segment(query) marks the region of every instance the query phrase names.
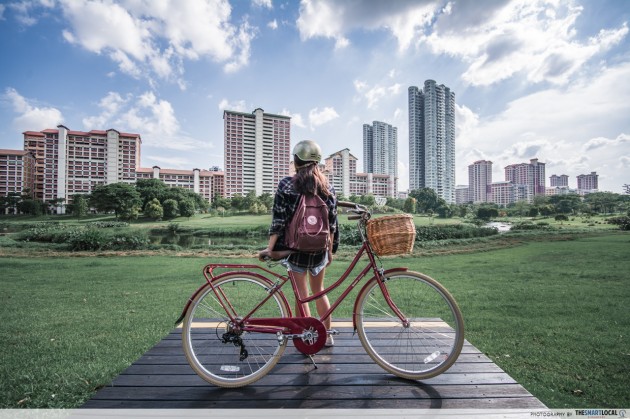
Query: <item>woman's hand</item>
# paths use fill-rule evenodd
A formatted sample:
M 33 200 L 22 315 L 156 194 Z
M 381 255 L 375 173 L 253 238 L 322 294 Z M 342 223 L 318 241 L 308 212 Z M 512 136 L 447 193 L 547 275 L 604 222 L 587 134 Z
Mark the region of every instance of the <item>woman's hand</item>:
M 258 259 L 261 261 L 265 261 L 266 259 L 270 259 L 271 257 L 272 250 L 268 248 L 266 248 L 258 253 Z

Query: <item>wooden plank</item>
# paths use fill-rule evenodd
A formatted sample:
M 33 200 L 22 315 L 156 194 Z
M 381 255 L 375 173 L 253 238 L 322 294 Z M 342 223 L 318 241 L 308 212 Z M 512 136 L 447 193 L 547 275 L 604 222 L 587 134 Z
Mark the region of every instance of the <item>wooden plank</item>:
M 127 369 L 121 374 L 134 375 L 186 375 L 184 374 L 197 375 L 188 364 L 170 365 L 161 365 L 157 369 L 155 365 L 147 364 L 139 364 L 135 363 Z M 317 371 L 321 373 L 331 374 L 344 373 L 370 373 L 386 374 L 386 372 L 379 367 L 372 364 L 361 364 L 319 363 Z M 495 364 L 490 362 L 484 363 L 465 363 L 457 362 L 443 374 L 468 373 L 503 373 L 503 370 Z M 277 364 L 271 372 L 273 374 L 300 374 L 308 372 L 314 369 L 311 363 L 305 363 L 301 364 Z
M 534 397 L 519 397 L 507 398 L 466 399 L 411 399 L 400 401 L 390 401 L 357 399 L 347 400 L 288 400 L 278 401 L 271 399 L 263 401 L 245 399 L 237 402 L 214 399 L 184 400 L 126 400 L 122 401 L 112 400 L 90 400 L 82 407 L 97 409 L 103 408 L 116 409 L 144 408 L 149 409 L 236 409 L 281 409 L 314 409 L 318 408 L 331 409 L 376 409 L 380 408 L 415 409 L 497 409 L 501 408 L 510 409 L 525 409 L 529 410 L 545 408 L 543 404 Z
M 114 380 L 111 385 L 100 390 L 82 407 L 89 408 L 261 408 L 398 408 L 413 409 L 438 408 L 544 408 L 544 405 L 470 343 L 466 343 L 456 363 L 445 373 L 426 381 L 413 381 L 401 379 L 383 370 L 367 355 L 358 338 L 347 326 L 335 339 L 335 347 L 324 349 L 314 357 L 319 367 L 315 370 L 310 360 L 289 344 L 279 362 L 267 376 L 249 386 L 235 389 L 220 388 L 206 382 L 196 375 L 188 364 L 181 346 L 181 331 L 175 329 Z M 382 332 L 380 337 L 389 339 L 388 332 Z
M 225 401 L 239 401 L 245 399 L 256 400 L 293 400 L 297 399 L 324 400 L 376 399 L 381 400 L 426 399 L 474 399 L 478 398 L 527 397 L 532 396 L 519 384 L 481 385 L 431 385 L 420 383 L 405 386 L 393 385 L 386 380 L 375 386 L 355 385 L 341 385 L 336 380 L 324 385 L 310 385 L 308 375 L 298 376 L 281 386 L 265 386 L 263 381 L 269 377 L 262 378 L 260 385 L 255 385 L 234 389 L 226 389 L 213 386 L 151 387 L 140 387 L 131 392 L 128 387 L 107 387 L 98 392 L 93 399 L 128 400 L 191 400 L 216 398 Z
M 399 386 L 413 386 L 418 382 L 397 379 L 389 374 L 366 374 L 340 373 L 334 374 L 324 373 L 318 370 L 313 370 L 305 374 L 294 374 L 297 376 L 292 381 L 292 385 L 327 385 L 332 382 L 340 386 L 359 385 L 365 386 L 372 385 L 382 385 L 385 381 L 388 385 Z M 133 387 L 146 386 L 170 386 L 174 387 L 187 386 L 207 386 L 208 383 L 196 375 L 185 374 L 181 375 L 158 375 L 148 374 L 146 375 L 121 375 L 114 380 L 112 385 Z M 474 384 L 478 385 L 499 384 L 518 384 L 510 376 L 504 373 L 476 373 L 472 374 L 452 374 L 448 375 L 444 374 L 422 382 L 425 384 L 432 385 L 440 384 L 447 385 L 461 385 Z M 280 386 L 287 381 L 286 374 L 268 374 L 265 381 L 260 383 L 261 386 Z

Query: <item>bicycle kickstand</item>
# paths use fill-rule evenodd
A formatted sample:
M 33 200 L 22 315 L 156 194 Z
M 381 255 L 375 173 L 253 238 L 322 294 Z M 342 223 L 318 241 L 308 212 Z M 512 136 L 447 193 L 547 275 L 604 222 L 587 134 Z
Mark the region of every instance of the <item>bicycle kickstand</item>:
M 306 355 L 311 361 L 314 367 L 314 369 L 318 369 L 318 367 L 314 359 L 313 355 Z

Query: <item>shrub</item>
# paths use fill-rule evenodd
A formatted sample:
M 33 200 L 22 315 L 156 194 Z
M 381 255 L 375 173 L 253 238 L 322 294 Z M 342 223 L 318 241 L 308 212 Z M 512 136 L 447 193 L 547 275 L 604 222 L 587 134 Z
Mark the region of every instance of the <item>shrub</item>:
M 628 231 L 630 230 L 630 216 L 621 216 L 619 217 L 613 217 L 606 220 L 608 224 L 618 225 L 621 230 Z

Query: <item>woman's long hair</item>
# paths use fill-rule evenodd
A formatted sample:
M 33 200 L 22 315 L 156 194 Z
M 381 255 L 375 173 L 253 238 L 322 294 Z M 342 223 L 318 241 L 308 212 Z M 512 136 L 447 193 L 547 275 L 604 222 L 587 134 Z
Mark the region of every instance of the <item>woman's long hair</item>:
M 294 160 L 296 171 L 296 173 L 293 178 L 293 184 L 296 191 L 301 194 L 318 195 L 327 197 L 332 195 L 329 188 L 328 181 L 325 175 L 319 170 L 318 163 L 314 162 L 306 162 L 302 161 L 295 155 Z

